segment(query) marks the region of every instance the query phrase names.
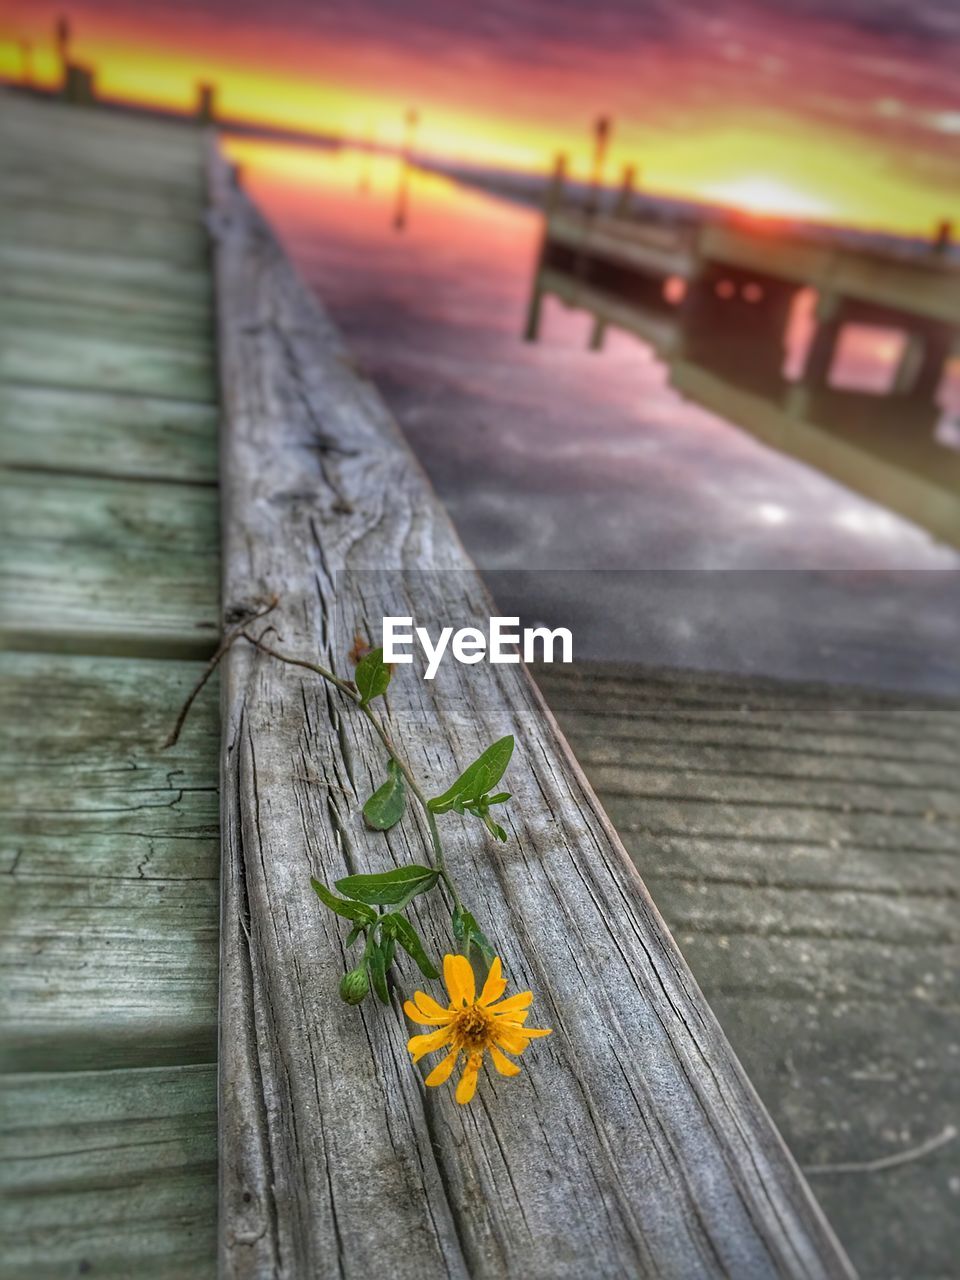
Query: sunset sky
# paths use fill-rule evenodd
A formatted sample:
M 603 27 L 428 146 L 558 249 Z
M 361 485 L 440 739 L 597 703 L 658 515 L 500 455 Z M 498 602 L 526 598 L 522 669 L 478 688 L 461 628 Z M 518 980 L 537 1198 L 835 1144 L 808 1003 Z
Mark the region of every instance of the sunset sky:
M 609 179 L 628 161 L 639 165 L 648 190 L 865 225 L 926 233 L 939 218 L 960 216 L 960 6 L 953 0 L 601 0 L 487 0 L 482 4 L 425 0 L 357 0 L 336 6 L 311 0 L 173 0 L 152 7 L 125 0 L 82 0 L 67 7 L 26 0 L 5 0 L 0 21 L 0 75 L 17 80 L 24 72 L 23 40 L 29 42 L 34 81 L 52 85 L 59 73 L 51 36 L 56 14 L 67 11 L 74 27 L 73 57 L 94 65 L 103 94 L 186 109 L 201 78 L 216 81 L 222 111 L 246 118 L 397 144 L 408 105 L 420 110 L 419 149 L 442 158 L 543 171 L 559 148 L 569 152 L 574 172 L 587 175 L 591 122 L 601 112 L 614 117 Z

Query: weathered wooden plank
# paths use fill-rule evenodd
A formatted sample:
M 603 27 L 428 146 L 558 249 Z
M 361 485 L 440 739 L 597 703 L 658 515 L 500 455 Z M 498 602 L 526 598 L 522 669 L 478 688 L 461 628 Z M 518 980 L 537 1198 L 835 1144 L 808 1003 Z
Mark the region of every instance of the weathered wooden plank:
M 673 798 L 665 799 L 651 795 L 626 797 L 608 793 L 605 807 L 620 831 L 658 838 L 680 834 L 751 841 L 801 841 L 831 844 L 840 849 L 846 844 L 883 850 L 900 850 L 908 854 L 957 851 L 957 822 L 934 814 L 930 821 L 910 815 L 849 811 L 840 806 L 805 807 L 801 805 L 746 805 L 741 803 L 687 800 L 679 790 Z
M 718 728 L 771 727 L 781 731 L 781 738 L 793 732 L 816 733 L 818 728 L 826 737 L 850 735 L 861 738 L 861 749 L 867 750 L 870 738 L 875 735 L 879 742 L 898 742 L 924 751 L 945 745 L 955 751 L 960 740 L 957 734 L 955 718 L 930 718 L 898 717 L 882 712 L 862 713 L 843 707 L 833 709 L 809 703 L 798 707 L 755 707 L 747 701 L 739 707 L 721 704 L 690 701 L 677 705 L 665 700 L 650 705 L 642 699 L 604 702 L 593 691 L 574 689 L 563 695 L 564 706 L 598 719 L 634 723 L 634 733 L 638 723 L 667 723 L 672 716 L 682 728 L 686 724 L 712 724 Z
M 193 484 L 215 484 L 217 476 L 217 412 L 216 407 L 148 397 L 9 385 L 0 390 L 0 464 L 12 467 L 159 480 L 178 480 Z
M 217 641 L 218 515 L 217 493 L 201 486 L 73 477 L 23 471 L 9 474 L 0 485 L 0 631 L 14 647 L 154 656 L 207 657 Z
M 144 216 L 154 219 L 165 219 L 184 226 L 195 227 L 204 206 L 201 186 L 194 192 L 188 193 L 144 190 L 140 184 L 125 180 L 101 180 L 94 184 L 85 175 L 78 177 L 65 177 L 61 167 L 46 166 L 39 168 L 21 158 L 11 158 L 9 170 L 4 176 L 3 201 L 29 207 L 60 206 L 87 213 L 98 212 L 113 217 L 120 215 L 131 217 Z
M 830 809 L 886 815 L 910 816 L 931 821 L 960 820 L 960 794 L 951 782 L 937 788 L 934 783 L 895 786 L 878 782 L 863 782 L 825 777 L 811 779 L 765 773 L 702 768 L 684 769 L 680 785 L 676 768 L 658 762 L 654 764 L 631 763 L 592 764 L 590 772 L 600 792 L 624 798 L 680 798 L 694 802 L 714 801 L 760 805 L 802 807 L 809 810 Z
M 899 998 L 888 991 L 883 1005 L 862 1006 L 855 1001 L 788 1004 L 754 995 L 711 1001 L 765 1102 L 790 1136 L 791 1147 L 803 1167 L 811 1169 L 811 1181 L 864 1277 L 948 1277 L 954 1273 L 960 1227 L 955 1210 L 959 1139 L 949 1140 L 929 1153 L 885 1169 L 856 1169 L 869 1161 L 900 1157 L 955 1128 L 960 1099 L 960 1075 L 956 1068 L 956 1013 L 945 1013 L 903 992 Z M 854 1168 L 827 1170 L 852 1163 Z
M 208 249 L 206 232 L 198 215 L 193 225 L 142 215 L 110 214 L 98 209 L 90 210 L 61 206 L 26 206 L 19 202 L 0 198 L 0 218 L 6 243 L 37 248 L 49 247 L 82 253 L 108 252 L 140 259 L 145 258 L 190 268 L 203 267 Z
M 747 1070 L 802 1165 L 813 1167 L 814 1189 L 864 1275 L 941 1277 L 950 1273 L 960 1240 L 949 1187 L 958 1174 L 956 1140 L 948 1137 L 957 1107 L 956 1047 L 960 1034 L 956 995 L 960 966 L 960 827 L 957 816 L 960 707 L 955 702 L 791 683 L 758 689 L 754 680 L 624 669 L 612 674 L 599 667 L 542 677 L 553 706 L 598 791 L 624 832 L 626 844 Z M 730 709 L 725 725 L 685 727 L 675 742 L 666 725 L 648 720 L 650 709 L 685 708 L 689 716 L 713 711 L 725 701 Z M 799 715 L 820 717 L 828 736 L 795 735 L 791 725 Z M 783 708 L 783 729 L 756 729 L 755 711 L 770 715 Z M 607 705 L 607 717 L 568 708 L 592 694 L 591 705 Z M 911 1158 L 910 1151 L 945 1133 L 944 1145 Z M 869 1162 L 907 1154 L 905 1162 L 874 1169 Z M 615 704 L 630 732 L 619 734 Z M 743 719 L 728 717 L 742 703 Z
M 608 681 L 598 678 L 559 677 L 552 668 L 538 668 L 538 679 L 545 689 L 562 692 L 565 707 L 598 715 L 643 717 L 646 713 L 666 710 L 709 721 L 729 721 L 734 724 L 779 722 L 785 728 L 810 726 L 813 721 L 829 732 L 848 727 L 867 733 L 876 727 L 882 735 L 898 735 L 909 741 L 928 735 L 960 747 L 957 704 L 933 699 L 902 700 L 897 698 L 834 696 L 827 690 L 814 686 L 814 691 L 786 680 L 779 696 L 763 696 L 762 685 L 755 693 L 749 681 L 712 687 L 648 684 L 646 678 L 629 681 Z
M 898 800 L 908 793 L 947 789 L 955 785 L 955 771 L 946 759 L 933 761 L 911 755 L 891 759 L 866 752 L 831 753 L 785 741 L 778 746 L 741 740 L 732 732 L 725 743 L 706 741 L 678 741 L 668 734 L 635 732 L 631 735 L 601 735 L 589 727 L 589 718 L 566 712 L 563 720 L 577 740 L 577 755 L 582 764 L 596 769 L 611 765 L 672 770 L 707 776 L 727 776 L 745 779 L 769 779 L 773 782 L 816 781 L 877 785 L 898 794 Z M 557 698 L 557 705 L 563 708 L 562 693 Z M 743 736 L 752 734 L 748 725 Z
M 746 1080 L 613 832 L 525 673 L 517 668 L 453 667 L 429 686 L 407 672 L 390 693 L 390 725 L 420 773 L 448 776 L 496 736 L 516 734 L 510 845 L 491 848 L 459 825 L 448 825 L 448 856 L 466 895 L 495 933 L 511 977 L 539 992 L 540 1019 L 557 1030 L 518 1081 L 483 1080 L 479 1102 L 460 1109 L 447 1091 L 426 1096 L 404 1058 L 407 1029 L 397 1016 L 342 1006 L 334 994 L 342 968 L 341 929 L 309 896 L 308 880 L 423 858 L 423 832 L 412 818 L 380 840 L 365 832 L 358 809 L 384 764 L 370 736 L 310 677 L 234 645 L 224 670 L 223 905 L 221 948 L 221 1264 L 225 1276 L 363 1273 L 389 1253 L 394 1276 L 849 1275 L 846 1262 L 784 1147 Z M 274 621 L 287 649 L 341 666 L 355 625 L 370 633 L 385 612 L 469 622 L 491 607 L 439 507 L 375 393 L 353 376 L 335 334 L 242 194 L 227 192 L 219 171 L 217 275 L 226 420 L 225 605 L 227 616 L 276 591 L 281 599 Z M 435 953 L 452 945 L 437 910 L 421 909 L 418 920 Z
M 703 719 L 665 708 L 633 714 L 627 707 L 619 716 L 612 711 L 598 713 L 571 706 L 564 696 L 562 703 L 555 691 L 545 689 L 551 699 L 564 707 L 565 724 L 576 725 L 577 738 L 601 736 L 629 751 L 633 745 L 672 742 L 692 748 L 715 747 L 724 750 L 733 745 L 740 751 L 750 751 L 763 756 L 768 750 L 819 756 L 829 760 L 871 762 L 880 761 L 911 766 L 916 762 L 949 768 L 956 759 L 955 745 L 927 736 L 904 738 L 884 732 L 880 724 L 834 729 L 824 720 L 810 719 L 801 727 L 794 723 L 778 727 L 774 720 L 757 724 L 754 717 L 715 716 Z
M 13 1280 L 84 1275 L 157 1280 L 198 1280 L 215 1275 L 216 1195 L 216 1129 L 215 1066 L 82 1073 L 66 1072 L 0 1077 L 0 1223 L 5 1244 L 0 1256 L 0 1276 Z
M 40 171 L 62 166 L 78 174 L 92 186 L 102 177 L 129 177 L 144 189 L 165 187 L 203 192 L 203 133 L 193 122 L 179 123 L 111 115 L 99 109 L 85 109 L 61 103 L 29 101 L 3 91 L 0 115 L 0 150 L 18 166 L 29 165 Z
M 84 299 L 34 297 L 10 293 L 0 311 L 0 324 L 4 320 L 20 330 L 29 329 L 41 334 L 75 334 L 125 344 L 132 340 L 153 343 L 163 347 L 193 351 L 210 358 L 212 354 L 212 315 L 201 311 L 196 314 L 168 309 L 138 307 L 134 296 L 106 299 L 88 297 Z
M 861 889 L 868 886 L 878 893 L 925 893 L 957 896 L 960 867 L 955 850 L 912 852 L 905 855 L 899 848 L 870 848 L 828 839 L 816 844 L 797 838 L 774 841 L 699 835 L 677 830 L 673 835 L 658 834 L 654 840 L 640 833 L 624 833 L 624 843 L 646 879 L 669 876 L 705 885 L 720 884 L 792 888 Z
M 15 300 L 62 301 L 82 305 L 88 302 L 102 306 L 113 305 L 124 311 L 139 309 L 146 314 L 181 316 L 188 320 L 199 319 L 212 324 L 212 304 L 209 271 L 180 268 L 154 260 L 125 257 L 110 253 L 86 254 L 66 250 L 62 247 L 37 249 L 0 242 L 0 265 L 5 283 L 4 296 L 12 307 Z
M 864 688 L 786 680 L 774 682 L 760 678 L 721 676 L 710 678 L 707 673 L 691 672 L 689 682 L 665 670 L 634 667 L 633 675 L 616 678 L 603 675 L 604 664 L 578 662 L 570 666 L 537 665 L 538 684 L 560 691 L 574 703 L 579 694 L 603 709 L 623 708 L 624 701 L 636 709 L 663 707 L 730 711 L 743 722 L 755 714 L 817 714 L 826 722 L 871 724 L 951 730 L 955 742 L 958 738 L 956 723 L 960 703 L 953 699 L 921 695 L 907 696 Z
M 5 726 L 0 761 L 0 866 L 8 887 L 5 927 L 0 949 L 2 1058 L 5 1070 L 46 1070 L 213 1060 L 215 1055 L 219 833 L 218 794 L 219 718 L 212 690 L 196 703 L 189 733 L 169 752 L 161 747 L 179 707 L 203 668 L 198 663 L 8 653 L 0 655 L 0 718 Z
M 952 943 L 960 949 L 957 903 L 951 894 L 879 894 L 846 889 L 757 887 L 746 893 L 742 885 L 705 884 L 678 878 L 671 881 L 669 894 L 671 925 L 676 933 L 707 931 L 733 937 L 745 934 L 789 936 L 887 942 L 896 945 Z
M 198 128 L 195 118 L 163 119 L 121 111 L 111 112 L 98 106 L 84 107 L 52 100 L 29 99 L 3 90 L 3 110 L 0 122 L 0 138 L 4 143 L 36 156 L 42 162 L 46 149 L 129 167 L 134 175 L 149 181 L 157 169 L 189 174 L 199 181 L 203 164 L 203 128 Z
M 107 338 L 83 333 L 21 328 L 5 307 L 0 330 L 0 379 L 43 385 L 126 392 L 134 394 L 161 396 L 207 404 L 216 404 L 216 387 L 210 352 L 201 345 L 189 348 L 178 343 L 161 343 L 156 340 L 113 337 Z
M 824 1004 L 842 1012 L 842 1005 L 872 1006 L 879 1044 L 895 998 L 947 1009 L 955 1006 L 954 996 L 960 948 L 954 945 L 912 943 L 909 947 L 866 939 L 826 938 L 812 933 L 808 936 L 731 935 L 699 928 L 695 931 L 677 931 L 677 941 L 694 972 L 700 974 L 711 998 L 768 998 L 788 1004 Z M 651 882 L 666 911 L 671 909 L 671 885 L 652 876 Z M 821 1100 L 827 1110 L 833 1105 L 828 1096 Z

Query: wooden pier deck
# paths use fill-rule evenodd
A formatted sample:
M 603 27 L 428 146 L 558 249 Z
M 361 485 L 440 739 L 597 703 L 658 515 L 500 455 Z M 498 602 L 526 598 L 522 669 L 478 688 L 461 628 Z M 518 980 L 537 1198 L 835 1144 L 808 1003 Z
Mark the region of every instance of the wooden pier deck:
M 203 216 L 207 202 L 203 143 L 199 132 L 175 126 L 117 120 L 5 96 L 0 101 L 0 272 L 0 648 L 2 862 L 5 882 L 0 1010 L 4 1277 L 76 1275 L 182 1277 L 212 1274 L 216 1231 L 216 1025 L 218 946 L 218 717 L 214 698 L 199 704 L 191 734 L 173 752 L 160 750 L 176 707 L 195 681 L 219 634 L 217 401 L 210 262 Z
M 496 929 L 513 974 L 533 987 L 553 1035 L 529 1072 L 504 1087 L 489 1079 L 469 1110 L 423 1087 L 405 1059 L 403 1021 L 338 1003 L 342 932 L 306 891 L 309 879 L 423 857 L 417 824 L 403 822 L 384 847 L 363 828 L 359 807 L 383 764 L 374 744 L 310 678 L 238 644 L 222 664 L 223 732 L 209 688 L 174 750 L 160 744 L 228 619 L 277 591 L 276 625 L 287 649 L 342 666 L 341 641 L 388 611 L 479 619 L 490 602 L 375 390 L 358 379 L 336 334 L 259 217 L 193 128 L 3 98 L 0 161 L 9 174 L 0 251 L 13 283 L 3 296 L 0 419 L 8 527 L 1 558 L 4 868 L 12 891 L 3 936 L 2 1275 L 212 1276 L 259 1276 L 354 1275 L 386 1264 L 399 1279 L 433 1277 L 850 1277 L 850 1266 L 588 784 L 522 669 L 453 668 L 430 686 L 412 677 L 391 687 L 390 723 L 423 770 L 450 769 L 506 731 L 518 739 L 509 845 L 490 848 L 452 824 L 448 852 Z M 735 742 L 727 733 L 738 690 L 677 695 L 632 683 L 627 709 L 611 716 L 604 677 L 592 672 L 581 686 L 545 681 L 614 818 L 797 1148 L 816 1165 L 846 1154 L 812 1118 L 823 1095 L 817 1046 L 840 985 L 884 1003 L 882 952 L 900 945 L 930 1003 L 896 1011 L 932 1058 L 943 1030 L 939 978 L 949 922 L 939 902 L 954 865 L 953 713 L 891 712 L 889 759 L 872 709 L 847 701 L 830 729 L 829 767 L 818 756 L 823 716 L 766 689 Z M 799 1036 L 785 1083 L 758 1052 L 770 1029 Z M 668 740 L 645 765 L 629 741 L 638 716 Z M 946 1075 L 934 1066 L 911 1097 L 911 1122 Z M 847 854 L 832 900 L 823 883 L 834 838 Z M 432 951 L 448 945 L 444 924 L 422 910 L 418 921 Z M 822 955 L 792 920 L 816 921 L 825 902 Z M 894 1277 L 877 1244 L 864 1273 Z M 760 781 L 740 756 L 769 747 Z M 892 888 L 863 903 L 868 874 Z M 771 847 L 791 853 L 789 868 L 765 859 Z M 749 936 L 747 963 L 725 940 Z M 928 1236 L 950 1243 L 933 1209 Z
M 615 666 L 538 667 L 536 678 L 727 1034 L 863 1277 L 948 1280 L 960 1255 L 957 1183 L 960 1173 L 960 1004 L 960 702 L 877 693 L 869 690 Z

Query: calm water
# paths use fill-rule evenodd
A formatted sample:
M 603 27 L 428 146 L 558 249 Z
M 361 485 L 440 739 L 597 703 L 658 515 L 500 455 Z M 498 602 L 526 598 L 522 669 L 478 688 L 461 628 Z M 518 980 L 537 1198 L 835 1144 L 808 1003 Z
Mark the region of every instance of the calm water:
M 519 341 L 541 226 L 539 216 L 432 176 L 413 176 L 408 228 L 399 235 L 391 226 L 398 171 L 394 163 L 353 154 L 234 142 L 248 188 L 272 220 L 302 271 L 336 318 L 364 369 L 378 384 L 443 499 L 469 551 L 488 577 L 501 604 L 541 620 L 574 623 L 578 654 L 940 689 L 960 689 L 957 661 L 960 553 L 936 544 L 924 531 L 753 440 L 747 433 L 678 397 L 649 347 L 625 335 L 611 334 L 602 354 L 585 351 L 589 320 L 548 301 L 540 344 Z M 870 362 L 871 352 L 853 350 L 849 361 Z

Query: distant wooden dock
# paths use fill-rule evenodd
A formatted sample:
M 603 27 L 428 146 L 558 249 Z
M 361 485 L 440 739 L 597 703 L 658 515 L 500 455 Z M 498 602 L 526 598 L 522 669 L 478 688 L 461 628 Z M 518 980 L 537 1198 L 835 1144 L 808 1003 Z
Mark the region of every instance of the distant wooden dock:
M 281 602 L 271 618 L 287 650 L 343 667 L 345 638 L 375 629 L 384 611 L 481 619 L 490 602 L 376 390 L 358 378 L 334 329 L 201 129 L 4 96 L 0 103 L 4 225 L 0 411 L 6 522 L 0 558 L 3 862 L 11 890 L 3 936 L 2 1275 L 212 1276 L 305 1276 L 383 1270 L 397 1277 L 850 1277 L 848 1261 L 535 687 L 520 668 L 456 668 L 432 686 L 400 678 L 390 690 L 389 722 L 426 774 L 456 767 L 504 732 L 517 736 L 509 844 L 493 847 L 452 822 L 448 850 L 481 913 L 492 913 L 512 976 L 532 986 L 553 1037 L 518 1081 L 486 1080 L 469 1110 L 424 1087 L 405 1057 L 406 1025 L 389 1011 L 347 1008 L 337 998 L 344 932 L 313 901 L 308 880 L 423 858 L 421 833 L 411 818 L 384 840 L 365 831 L 358 811 L 384 763 L 375 742 L 314 679 L 238 643 L 221 664 L 222 724 L 208 688 L 173 750 L 161 744 L 223 631 L 276 592 Z M 788 692 L 749 694 L 731 688 L 674 695 L 628 679 L 626 709 L 612 716 L 607 677 L 585 671 L 582 684 L 545 683 L 641 868 L 703 972 L 773 1106 L 783 1103 L 749 1037 L 809 1033 L 776 989 L 796 978 L 788 948 L 775 977 L 776 923 L 800 910 L 815 922 L 825 895 L 800 885 L 806 873 L 829 877 L 831 840 L 850 846 L 841 876 L 857 888 L 881 866 L 892 893 L 876 897 L 879 937 L 938 947 L 949 927 L 938 900 L 953 868 L 956 812 L 947 779 L 955 710 L 873 712 L 846 705 L 831 727 L 831 751 L 791 754 L 822 737 L 824 708 Z M 833 963 L 813 962 L 810 999 L 846 980 L 888 1000 L 883 975 L 834 937 L 842 900 L 825 913 Z M 769 753 L 762 779 L 728 778 L 731 719 Z M 791 1056 L 801 1112 L 819 1097 L 821 1060 L 806 1042 Z M 818 1164 L 846 1153 L 781 1107 L 795 1143 Z M 876 765 L 883 733 L 925 743 L 923 764 Z M 766 855 L 796 842 L 795 892 L 761 880 L 775 873 Z M 645 766 L 632 739 L 638 715 L 668 740 Z M 418 922 L 432 952 L 450 946 L 445 923 L 423 910 Z M 756 981 L 771 1020 L 751 1023 L 747 995 Z M 939 1031 L 921 1019 L 910 1031 L 934 1052 Z M 753 951 L 720 945 L 741 926 Z M 759 882 L 738 900 L 737 877 Z
M 543 298 L 550 296 L 593 315 L 591 345 L 600 348 L 606 328 L 618 327 L 650 343 L 665 363 L 677 390 L 772 446 L 819 469 L 854 490 L 925 527 L 942 540 L 960 547 L 960 452 L 934 435 L 939 413 L 934 398 L 949 356 L 960 352 L 960 267 L 940 245 L 886 252 L 846 242 L 839 233 L 806 233 L 761 223 L 705 221 L 698 225 L 659 222 L 619 213 L 598 213 L 565 202 L 559 180 L 553 187 L 546 214 L 542 248 L 532 287 L 526 334 L 531 341 L 539 335 Z M 902 352 L 886 392 L 834 387 L 831 375 L 840 340 L 850 324 L 903 334 Z M 796 377 L 785 374 L 787 328 L 796 296 L 803 288 L 816 294 L 814 330 L 802 371 Z

